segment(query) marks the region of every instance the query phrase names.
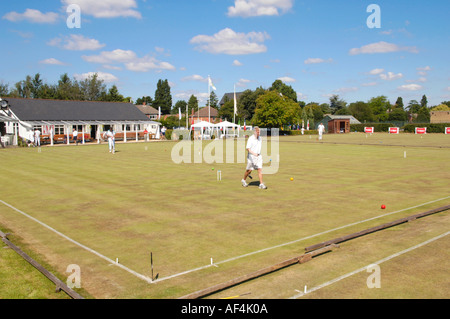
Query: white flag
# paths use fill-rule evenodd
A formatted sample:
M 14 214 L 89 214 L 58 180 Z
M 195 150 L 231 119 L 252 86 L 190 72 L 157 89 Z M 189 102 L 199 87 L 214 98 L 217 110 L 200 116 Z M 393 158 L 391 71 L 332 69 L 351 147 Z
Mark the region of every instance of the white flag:
M 213 90 L 217 90 L 215 86 L 214 86 L 212 81 L 210 77 L 208 77 L 209 85 Z
M 161 117 L 161 109 L 162 108 L 158 107 L 158 119 L 162 118 Z
M 182 116 L 181 113 L 181 108 L 179 108 L 179 118 L 180 120 Z
M 235 86 L 234 88 L 234 114 L 237 115 L 237 101 L 236 97 Z

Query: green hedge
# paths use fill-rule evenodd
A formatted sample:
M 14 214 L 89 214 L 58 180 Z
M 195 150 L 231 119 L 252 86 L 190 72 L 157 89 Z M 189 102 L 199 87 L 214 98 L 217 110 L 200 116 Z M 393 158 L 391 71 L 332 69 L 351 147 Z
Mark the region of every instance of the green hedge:
M 364 128 L 367 127 L 374 127 L 374 131 L 377 132 L 387 132 L 389 131 L 389 127 L 396 127 L 394 124 L 390 123 L 366 123 L 364 124 L 351 124 L 350 127 L 350 131 L 353 132 L 364 132 Z
M 418 127 L 426 127 L 427 129 L 427 133 L 445 133 L 445 127 L 450 127 L 450 123 L 430 124 L 425 124 L 408 124 L 403 127 L 404 131 L 404 132 L 411 133 L 415 133 L 415 128 Z
M 445 133 L 445 127 L 450 127 L 450 123 L 435 124 L 423 123 L 417 123 L 413 124 L 407 124 L 399 128 L 407 133 L 415 133 L 415 127 L 427 127 L 427 133 Z M 366 123 L 364 124 L 352 124 L 350 127 L 351 132 L 364 132 L 364 127 L 374 127 L 374 132 L 388 132 L 390 127 L 396 127 L 396 125 L 391 123 Z

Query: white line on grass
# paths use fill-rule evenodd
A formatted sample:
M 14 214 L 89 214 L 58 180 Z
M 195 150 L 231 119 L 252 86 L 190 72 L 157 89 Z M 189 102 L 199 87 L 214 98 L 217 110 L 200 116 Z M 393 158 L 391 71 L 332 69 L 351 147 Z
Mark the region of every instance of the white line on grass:
M 306 292 L 301 292 L 289 298 L 290 299 L 296 299 L 325 287 L 335 283 L 339 281 L 361 272 L 366 271 L 369 266 L 374 264 L 378 265 L 382 263 L 404 254 L 428 244 L 434 241 L 444 237 L 450 234 L 450 232 L 445 233 L 424 242 L 404 250 L 389 256 L 369 265 L 366 266 L 336 278 L 320 285 L 307 290 Z
M 342 226 L 319 233 L 281 244 L 245 254 L 227 259 L 213 264 L 210 264 L 193 269 L 184 271 L 179 273 L 153 280 L 148 277 L 138 273 L 121 264 L 117 263 L 111 259 L 80 243 L 63 234 L 58 231 L 35 218 L 27 214 L 2 200 L 0 202 L 5 205 L 36 222 L 59 235 L 67 240 L 84 249 L 117 266 L 129 272 L 139 278 L 151 283 L 155 283 L 177 277 L 214 266 L 236 260 L 270 250 L 293 244 L 302 241 L 309 239 L 328 233 L 345 228 L 360 224 L 369 221 L 416 208 L 430 204 L 450 198 L 449 196 L 443 198 L 421 204 L 400 210 L 378 216 Z
M 1 203 L 10 208 L 30 219 L 38 223 L 53 232 L 76 245 L 96 255 L 112 264 L 117 266 L 125 270 L 139 278 L 144 280 L 150 283 L 151 279 L 132 270 L 127 267 L 117 263 L 113 260 L 84 245 L 74 240 L 44 223 L 33 217 L 16 208 L 9 204 L 1 200 L 0 199 L 0 203 Z
M 360 221 L 342 226 L 319 233 L 288 242 L 277 245 L 252 252 L 242 255 L 234 257 L 218 262 L 213 263 L 217 265 L 223 264 L 232 261 L 260 253 L 270 250 L 282 247 L 296 243 L 322 235 L 338 230 L 342 229 L 356 225 L 376 219 L 409 210 L 430 204 L 450 198 L 450 196 L 443 198 L 432 201 L 418 205 L 400 210 L 392 212 L 378 216 Z M 155 283 L 161 281 L 174 278 L 183 275 L 203 269 L 211 267 L 213 265 L 207 265 L 189 270 L 169 276 L 160 278 L 154 281 Z

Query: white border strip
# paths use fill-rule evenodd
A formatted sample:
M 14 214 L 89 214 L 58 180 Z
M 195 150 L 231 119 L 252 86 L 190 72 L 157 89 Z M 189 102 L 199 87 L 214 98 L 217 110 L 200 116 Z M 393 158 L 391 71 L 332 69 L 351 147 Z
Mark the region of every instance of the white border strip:
M 369 221 L 387 216 L 423 206 L 444 200 L 450 198 L 450 196 L 446 197 L 403 209 L 367 219 L 328 230 L 326 231 L 285 243 L 259 250 L 231 258 L 216 263 L 203 266 L 154 280 L 148 277 L 138 273 L 127 267 L 121 264 L 117 263 L 111 259 L 84 245 L 74 240 L 53 228 L 7 203 L 2 200 L 0 202 L 1 203 L 10 208 L 41 225 L 76 245 L 92 253 L 114 265 L 115 265 L 123 269 L 137 277 L 149 283 L 155 283 L 177 277 L 211 267 L 253 255 L 270 250 L 293 244 L 325 234 Z
M 329 281 L 318 286 L 314 287 L 310 289 L 305 292 L 301 292 L 289 298 L 290 299 L 296 299 L 325 287 L 335 283 L 349 277 L 353 275 L 367 270 L 370 265 L 376 264 L 378 265 L 382 263 L 409 252 L 413 250 L 421 247 L 446 236 L 450 234 L 450 231 L 445 233 L 419 244 L 404 250 L 382 259 L 376 262 L 346 274 Z
M 263 249 L 235 257 L 230 258 L 219 262 L 214 263 L 214 265 L 219 265 L 242 258 L 257 254 L 263 252 L 274 249 L 289 245 L 329 233 L 338 230 L 342 229 L 356 225 L 369 221 L 387 216 L 416 208 L 447 199 L 450 198 L 450 196 L 443 198 L 432 201 L 418 205 L 386 214 L 371 218 L 357 222 L 342 226 L 319 233 L 305 237 L 292 241 Z M 153 282 L 157 282 L 173 278 L 213 266 L 213 265 L 206 265 L 204 266 L 189 270 L 169 276 L 160 278 Z
M 16 208 L 9 204 L 1 200 L 0 199 L 0 203 L 1 203 L 10 208 L 30 219 L 34 221 L 53 232 L 76 245 L 92 253 L 114 265 L 115 265 L 125 270 L 139 278 L 144 280 L 150 283 L 151 279 L 136 272 L 122 265 L 117 263 L 111 259 L 86 246 L 74 240 L 44 223 L 33 217 Z

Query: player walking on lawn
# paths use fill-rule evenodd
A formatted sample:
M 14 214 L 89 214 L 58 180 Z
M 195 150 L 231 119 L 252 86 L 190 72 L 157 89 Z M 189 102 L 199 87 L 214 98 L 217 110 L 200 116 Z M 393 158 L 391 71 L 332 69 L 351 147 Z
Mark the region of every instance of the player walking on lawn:
M 261 153 L 262 139 L 260 136 L 260 131 L 259 127 L 255 126 L 253 135 L 249 137 L 246 148 L 248 152 L 247 161 L 247 165 L 244 177 L 241 181 L 242 186 L 246 187 L 249 185 L 245 182 L 247 178 L 253 170 L 257 170 L 260 182 L 259 189 L 267 189 L 263 182 L 262 163 L 263 163 Z

